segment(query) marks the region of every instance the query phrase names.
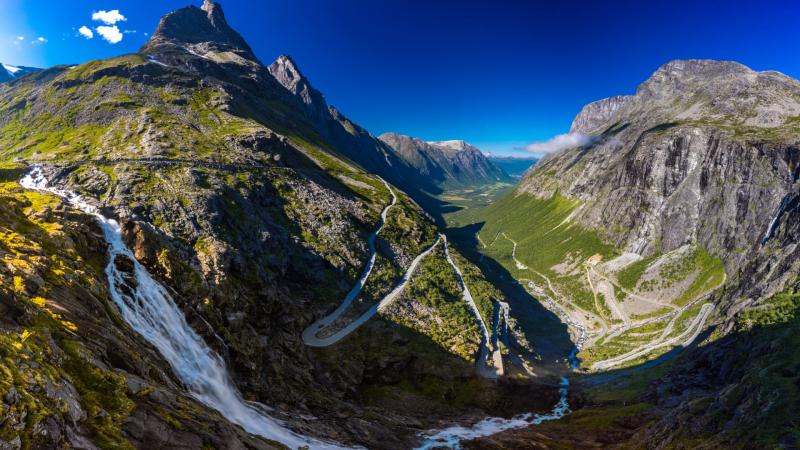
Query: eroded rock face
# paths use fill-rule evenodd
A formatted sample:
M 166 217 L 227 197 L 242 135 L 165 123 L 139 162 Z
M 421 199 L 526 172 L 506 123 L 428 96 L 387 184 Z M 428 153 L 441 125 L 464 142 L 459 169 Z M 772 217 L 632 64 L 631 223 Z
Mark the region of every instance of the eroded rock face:
M 649 404 L 646 421 L 631 422 L 623 434 L 609 427 L 608 444 L 654 447 L 696 446 L 757 448 L 774 446 L 797 447 L 796 426 L 784 418 L 794 415 L 797 388 L 794 351 L 797 326 L 796 300 L 800 258 L 800 82 L 775 72 L 756 72 L 738 63 L 695 60 L 670 62 L 659 69 L 630 96 L 616 97 L 587 105 L 573 122 L 572 131 L 594 134 L 594 143 L 550 155 L 525 177 L 517 192 L 546 198 L 556 192 L 582 201 L 571 220 L 598 230 L 622 249 L 646 256 L 675 249 L 690 242 L 701 245 L 724 262 L 728 282 L 712 299 L 717 309 L 709 328 L 689 351 L 682 353 L 673 367 L 653 381 L 636 400 Z M 566 429 L 571 430 L 568 422 L 545 426 L 537 437 L 546 443 Z M 778 308 L 761 326 L 753 326 L 749 314 Z M 777 308 L 773 303 L 778 293 L 795 298 Z M 535 434 L 531 430 L 507 436 L 508 442 Z M 475 448 L 492 447 L 490 438 Z M 606 414 L 587 407 L 586 414 Z

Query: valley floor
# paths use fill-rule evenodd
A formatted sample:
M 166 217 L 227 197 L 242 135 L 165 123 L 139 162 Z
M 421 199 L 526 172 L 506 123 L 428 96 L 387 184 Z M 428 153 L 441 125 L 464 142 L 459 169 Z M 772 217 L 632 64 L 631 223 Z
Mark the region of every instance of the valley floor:
M 603 243 L 591 232 L 571 223 L 570 219 L 579 206 L 562 199 L 536 200 L 510 194 L 510 189 L 489 188 L 458 192 L 459 203 L 443 217 L 463 248 L 470 248 L 473 259 L 490 274 L 493 266 L 503 268 L 495 282 L 516 284 L 524 290 L 530 302 L 538 302 L 568 326 L 571 339 L 579 347 L 583 370 L 595 371 L 634 366 L 651 360 L 675 348 L 689 346 L 703 329 L 713 308 L 710 301 L 726 278 L 721 263 L 696 246 L 685 246 L 673 251 L 644 259 L 637 254 L 623 253 Z M 512 305 L 510 312 L 512 318 L 517 312 Z M 448 193 L 440 198 L 456 197 Z

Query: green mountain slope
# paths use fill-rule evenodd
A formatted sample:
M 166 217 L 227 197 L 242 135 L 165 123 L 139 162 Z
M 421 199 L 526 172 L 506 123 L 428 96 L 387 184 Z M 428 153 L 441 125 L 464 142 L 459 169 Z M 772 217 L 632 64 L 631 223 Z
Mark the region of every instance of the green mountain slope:
M 142 265 L 167 286 L 192 327 L 224 359 L 242 396 L 276 407 L 271 414 L 301 433 L 346 443 L 406 447 L 418 429 L 443 416 L 490 407 L 495 401 L 493 385 L 476 377 L 473 360 L 480 334 L 470 313 L 452 293 L 446 303 L 426 303 L 424 288 L 409 290 L 403 300 L 410 309 L 395 316 L 376 317 L 339 345 L 316 351 L 302 343 L 302 329 L 336 307 L 356 280 L 369 255 L 367 242 L 391 196 L 380 179 L 366 169 L 375 159 L 366 150 L 378 140 L 350 134 L 326 106 L 326 124 L 318 123 L 290 91 L 258 61 L 242 38 L 227 25 L 220 6 L 207 1 L 201 9 L 191 6 L 166 15 L 142 52 L 70 67 L 55 67 L 0 86 L 0 160 L 9 165 L 3 176 L 9 203 L 0 226 L 9 243 L 0 250 L 4 310 L 18 308 L 22 313 L 5 315 L 0 330 L 3 352 L 0 398 L 14 399 L 0 410 L 0 440 L 31 443 L 36 430 L 48 426 L 51 445 L 73 445 L 83 438 L 103 448 L 148 448 L 188 440 L 190 447 L 237 445 L 261 449 L 274 445 L 248 435 L 184 395 L 165 361 L 124 323 L 109 302 L 103 272 L 105 251 L 90 218 L 74 212 L 58 198 L 23 192 L 16 183 L 28 166 L 40 165 L 54 186 L 80 192 L 121 223 L 123 238 Z M 395 285 L 413 257 L 436 240 L 436 227 L 416 203 L 402 193 L 377 241 L 379 267 L 364 294 L 363 304 L 376 300 Z M 390 410 L 363 408 L 370 391 L 405 397 L 406 401 Z M 434 315 L 452 318 L 431 329 L 406 326 L 421 319 L 414 305 L 423 305 Z M 49 377 L 68 391 L 68 408 L 41 393 Z M 80 225 L 82 234 L 47 241 L 46 232 Z M 439 274 L 422 269 L 414 283 L 435 283 Z M 25 361 L 35 353 L 39 369 L 31 369 Z M 426 264 L 447 264 L 438 252 Z M 444 334 L 473 344 L 454 346 Z M 361 153 L 350 153 L 354 142 L 361 142 Z M 464 270 L 480 273 L 462 258 Z M 52 350 L 40 350 L 55 335 Z M 455 403 L 450 392 L 464 392 Z

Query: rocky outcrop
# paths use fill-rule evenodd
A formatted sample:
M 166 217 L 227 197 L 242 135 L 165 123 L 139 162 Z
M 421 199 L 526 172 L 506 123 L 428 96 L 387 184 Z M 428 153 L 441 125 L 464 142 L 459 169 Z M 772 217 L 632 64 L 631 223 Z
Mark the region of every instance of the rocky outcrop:
M 509 181 L 510 177 L 501 169 L 496 166 L 477 148 L 463 141 L 426 142 L 419 139 L 394 133 L 385 133 L 378 138 L 388 145 L 402 158 L 413 167 L 424 177 L 429 177 L 438 184 L 463 185 L 470 185 L 492 183 L 499 181 Z
M 321 123 L 328 119 L 328 106 L 322 94 L 310 85 L 308 80 L 303 76 L 293 60 L 287 55 L 281 55 L 268 67 L 269 73 L 294 96 L 300 100 L 310 119 L 316 123 Z
M 632 96 L 616 96 L 596 101 L 585 105 L 573 121 L 570 127 L 570 133 L 577 132 L 590 133 L 602 125 L 608 123 L 626 102 L 632 98 Z

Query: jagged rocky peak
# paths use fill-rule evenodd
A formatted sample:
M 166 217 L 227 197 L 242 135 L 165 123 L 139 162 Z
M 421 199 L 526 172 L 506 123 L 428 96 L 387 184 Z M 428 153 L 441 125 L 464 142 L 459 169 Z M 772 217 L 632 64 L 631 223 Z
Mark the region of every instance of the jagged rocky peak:
M 320 92 L 313 88 L 308 80 L 300 71 L 293 59 L 287 55 L 280 55 L 268 68 L 269 71 L 276 80 L 294 95 L 300 97 L 307 106 L 313 104 L 321 106 L 326 103 Z
M 326 101 L 322 93 L 314 88 L 309 81 L 300 71 L 293 59 L 287 55 L 280 55 L 267 69 L 274 79 L 293 95 L 308 118 L 318 125 L 326 122 L 333 116 L 339 115 L 338 113 L 328 106 Z
M 251 48 L 238 32 L 231 28 L 227 22 L 220 4 L 212 0 L 205 0 L 201 8 L 191 5 L 169 13 L 162 18 L 156 30 L 150 39 L 140 50 L 143 53 L 157 52 L 166 48 L 182 47 L 192 52 L 232 52 L 247 59 L 256 60 Z

